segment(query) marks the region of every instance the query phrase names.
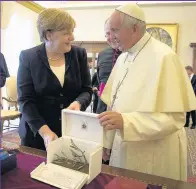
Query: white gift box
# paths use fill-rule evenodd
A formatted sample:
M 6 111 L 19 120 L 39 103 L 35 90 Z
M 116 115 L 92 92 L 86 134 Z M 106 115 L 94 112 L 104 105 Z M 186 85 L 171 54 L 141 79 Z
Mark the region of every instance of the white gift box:
M 66 110 L 62 110 L 62 137 L 57 139 L 49 144 L 47 152 L 47 163 L 42 163 L 35 169 L 31 173 L 31 177 L 38 180 L 62 189 L 81 189 L 84 185 L 89 183 L 101 172 L 102 160 L 103 134 L 103 128 L 101 127 L 97 118 L 97 114 L 90 113 L 78 111 Z

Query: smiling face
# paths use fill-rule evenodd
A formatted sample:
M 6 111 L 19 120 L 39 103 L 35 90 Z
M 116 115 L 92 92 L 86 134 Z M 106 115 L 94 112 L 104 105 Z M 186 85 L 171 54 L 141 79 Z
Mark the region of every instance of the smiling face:
M 114 49 L 118 49 L 118 43 L 113 39 L 111 35 L 111 31 L 109 23 L 109 19 L 105 24 L 104 28 L 105 34 L 106 39 L 108 44 Z
M 53 49 L 53 51 L 61 53 L 65 53 L 70 51 L 71 49 L 71 43 L 74 39 L 73 30 L 69 31 L 65 30 L 60 30 L 62 31 L 49 31 L 46 33 L 46 37 L 47 39 L 50 44 L 51 49 Z
M 125 19 L 121 16 L 119 11 L 115 11 L 112 15 L 110 19 L 110 23 L 111 35 L 112 40 L 115 40 L 118 45 L 118 47 L 121 51 L 125 51 L 130 48 L 137 42 L 138 38 L 138 27 L 135 25 L 131 26 L 127 26 L 123 24 L 123 19 Z
M 76 25 L 74 20 L 71 16 L 70 14 L 63 10 L 54 8 L 48 8 L 50 9 L 45 9 L 39 14 L 37 22 L 37 26 L 41 41 L 46 43 L 48 48 L 50 48 L 50 51 L 52 51 L 56 53 L 65 53 L 71 50 L 71 43 L 74 39 L 73 32 Z

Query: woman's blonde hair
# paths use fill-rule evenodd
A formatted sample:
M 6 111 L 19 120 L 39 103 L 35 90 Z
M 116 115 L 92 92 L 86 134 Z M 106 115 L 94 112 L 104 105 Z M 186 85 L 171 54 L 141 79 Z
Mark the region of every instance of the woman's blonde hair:
M 44 40 L 48 40 L 46 38 L 46 32 L 49 31 L 56 31 L 67 30 L 68 32 L 72 32 L 71 29 L 72 31 L 75 27 L 75 21 L 71 16 L 70 14 L 63 10 L 54 8 L 47 8 L 49 9 L 45 9 L 39 14 L 37 22 L 37 28 L 40 36 L 40 40 L 43 42 Z

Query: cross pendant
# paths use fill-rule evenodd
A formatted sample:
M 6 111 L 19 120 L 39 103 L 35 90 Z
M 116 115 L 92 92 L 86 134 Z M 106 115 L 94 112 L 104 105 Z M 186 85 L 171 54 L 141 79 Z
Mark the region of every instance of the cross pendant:
M 113 108 L 115 100 L 116 100 L 117 94 L 114 94 L 113 97 L 112 101 L 111 108 Z
M 117 85 L 115 93 L 113 96 L 111 107 L 112 108 L 113 108 L 115 100 L 116 100 L 118 91 L 122 84 L 128 72 L 128 68 L 127 67 L 126 72 L 121 82 L 120 80 L 119 83 Z
M 115 93 L 113 96 L 113 102 L 115 100 L 117 95 Z

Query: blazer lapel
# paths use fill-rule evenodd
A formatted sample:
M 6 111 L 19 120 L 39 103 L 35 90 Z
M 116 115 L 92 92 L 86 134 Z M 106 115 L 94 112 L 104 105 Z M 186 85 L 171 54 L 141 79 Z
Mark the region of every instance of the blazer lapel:
M 47 67 L 51 70 L 49 64 L 47 57 L 45 46 L 44 42 L 42 45 L 41 43 L 39 50 L 38 48 L 38 53 L 43 62 L 46 66 Z M 67 53 L 65 53 L 66 67 L 65 73 L 66 72 L 69 70 L 71 62 L 71 51 Z
M 65 78 L 69 77 L 67 75 L 69 68 L 70 70 L 71 58 L 71 52 L 68 52 L 64 54 L 65 58 L 65 68 L 64 81 L 63 88 L 64 88 L 66 84 L 66 80 L 68 80 Z
M 56 81 L 59 87 L 60 85 L 61 89 L 62 87 L 59 80 L 55 74 L 53 72 L 50 67 L 47 56 L 45 46 L 45 44 L 44 43 L 40 45 L 40 47 L 37 52 L 38 52 L 39 55 L 44 65 L 47 67 L 48 71 L 49 71 Z
M 40 45 L 40 47 L 37 52 L 38 52 L 39 55 L 46 67 L 50 69 L 51 71 L 49 64 L 47 56 L 45 47 L 45 43 L 44 43 Z
M 65 53 L 66 67 L 65 65 L 66 69 L 65 72 L 66 74 L 69 69 L 71 64 L 72 54 L 70 50 L 69 52 Z
M 41 44 L 37 51 L 44 64 L 50 71 L 55 77 L 58 81 L 59 85 L 62 87 L 57 77 L 56 76 L 52 71 L 49 65 L 49 64 L 46 52 L 45 46 L 44 42 L 43 44 Z M 71 62 L 71 52 L 71 51 L 64 54 L 66 63 L 65 68 L 64 85 L 66 81 L 65 77 L 67 73 L 70 68 Z

